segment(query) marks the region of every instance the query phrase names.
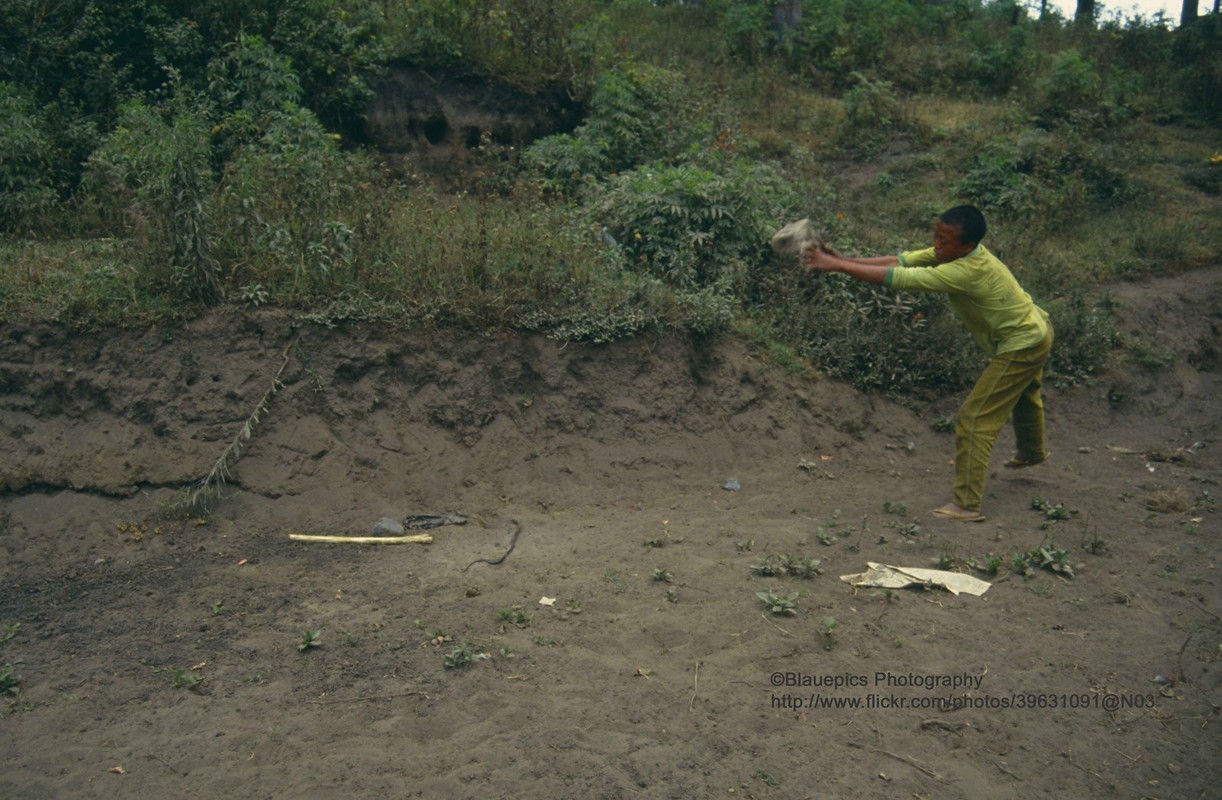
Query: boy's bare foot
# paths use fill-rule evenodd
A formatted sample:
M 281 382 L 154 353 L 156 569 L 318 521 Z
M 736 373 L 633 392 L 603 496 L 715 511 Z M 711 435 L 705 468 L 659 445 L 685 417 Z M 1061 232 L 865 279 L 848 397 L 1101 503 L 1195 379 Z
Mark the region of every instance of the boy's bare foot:
M 1045 453 L 1043 456 L 1035 459 L 1030 459 L 1017 455 L 1004 463 L 1004 468 L 1017 469 L 1035 466 L 1044 463 L 1051 455 L 1051 453 Z
M 964 522 L 983 522 L 987 518 L 978 511 L 969 509 L 965 509 L 952 502 L 931 511 L 932 515 L 940 518 Z

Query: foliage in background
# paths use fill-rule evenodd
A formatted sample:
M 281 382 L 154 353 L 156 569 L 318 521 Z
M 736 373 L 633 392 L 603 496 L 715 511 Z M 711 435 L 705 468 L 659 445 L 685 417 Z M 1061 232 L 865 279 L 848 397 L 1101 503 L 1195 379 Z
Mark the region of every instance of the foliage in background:
M 529 146 L 524 157 L 525 163 L 546 189 L 565 195 L 575 195 L 588 182 L 640 164 L 673 157 L 687 148 L 693 138 L 691 128 L 695 115 L 683 76 L 673 71 L 647 65 L 625 64 L 609 70 L 600 77 L 591 98 L 587 121 L 570 134 L 559 134 L 543 138 Z
M 117 127 L 91 157 L 89 179 L 96 201 L 107 213 L 117 213 L 134 246 L 133 258 L 141 265 L 153 291 L 167 291 L 181 302 L 211 304 L 220 298 L 221 288 L 215 251 L 215 232 L 211 221 L 214 183 L 208 119 L 205 113 L 182 102 L 172 109 L 158 110 L 134 100 L 121 110 Z
M 1216 136 L 1222 85 L 1222 19 L 1210 14 L 1181 31 L 1154 20 L 1107 18 L 1092 28 L 1031 17 L 1013 0 L 919 3 L 908 0 L 803 0 L 801 20 L 778 20 L 765 0 L 707 0 L 698 4 L 626 0 L 255 0 L 250 3 L 72 0 L 50 5 L 20 0 L 7 5 L 0 53 L 0 319 L 35 317 L 88 328 L 181 317 L 212 303 L 283 304 L 327 325 L 354 318 L 479 328 L 503 326 L 600 343 L 659 329 L 749 330 L 769 346 L 862 386 L 893 392 L 958 386 L 976 374 L 978 355 L 940 297 L 893 294 L 834 276 L 808 274 L 768 252 L 767 239 L 778 226 L 804 215 L 846 253 L 890 252 L 928 244 L 928 221 L 940 208 L 965 199 L 984 206 L 1007 261 L 1055 320 L 1057 374 L 1077 379 L 1101 368 L 1115 344 L 1115 312 L 1091 293 L 1101 280 L 1178 271 L 1215 260 L 1218 249 Z M 367 80 L 391 60 L 503 80 L 529 91 L 564 85 L 587 114 L 575 131 L 538 140 L 516 159 L 504 148 L 485 160 L 497 177 L 452 197 L 414 181 L 398 184 L 352 145 L 368 95 Z
M 55 146 L 46 121 L 19 87 L 9 83 L 0 83 L 0 168 L 0 230 L 24 233 L 40 226 L 41 219 L 58 201 Z

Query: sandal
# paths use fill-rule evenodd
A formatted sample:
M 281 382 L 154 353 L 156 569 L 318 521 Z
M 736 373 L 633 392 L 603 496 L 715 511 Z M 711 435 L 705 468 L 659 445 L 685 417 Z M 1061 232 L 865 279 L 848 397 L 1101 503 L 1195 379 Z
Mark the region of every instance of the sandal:
M 965 522 L 984 522 L 987 518 L 978 511 L 960 508 L 952 504 L 951 504 L 934 509 L 930 512 L 933 516 L 954 521 Z
M 1025 459 L 1019 456 L 1016 456 L 1005 462 L 1003 466 L 1010 469 L 1018 469 L 1036 466 L 1045 462 L 1051 457 L 1051 453 L 1046 453 L 1044 456 L 1036 460 L 1031 460 Z

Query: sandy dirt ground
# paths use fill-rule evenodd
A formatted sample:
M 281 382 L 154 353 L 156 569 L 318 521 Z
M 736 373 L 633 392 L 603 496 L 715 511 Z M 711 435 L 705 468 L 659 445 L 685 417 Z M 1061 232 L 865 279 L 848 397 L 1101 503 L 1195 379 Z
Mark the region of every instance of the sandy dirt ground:
M 1114 288 L 1133 359 L 1086 384 L 1048 388 L 1050 462 L 1024 472 L 1000 469 L 1013 444 L 1006 431 L 994 453 L 983 525 L 941 522 L 926 512 L 948 500 L 954 439 L 934 423 L 954 411 L 956 396 L 912 409 L 813 375 L 786 375 L 732 339 L 649 338 L 600 347 L 524 336 L 488 337 L 299 324 L 279 311 L 223 310 L 178 329 L 76 336 L 50 327 L 8 326 L 0 332 L 0 796 L 7 798 L 841 798 L 1216 798 L 1221 784 L 1222 610 L 1218 579 L 1222 390 L 1218 367 L 1222 270 Z M 840 579 L 870 562 L 966 572 L 993 584 L 981 597 L 922 586 L 893 590 L 851 586 Z M 365 535 L 376 519 L 442 512 L 466 515 L 468 523 L 434 528 L 432 544 L 372 545 L 295 542 L 289 534 Z M 173 507 L 238 436 L 279 372 L 281 382 L 210 514 L 184 515 Z M 768 614 L 758 592 L 792 602 L 794 614 Z

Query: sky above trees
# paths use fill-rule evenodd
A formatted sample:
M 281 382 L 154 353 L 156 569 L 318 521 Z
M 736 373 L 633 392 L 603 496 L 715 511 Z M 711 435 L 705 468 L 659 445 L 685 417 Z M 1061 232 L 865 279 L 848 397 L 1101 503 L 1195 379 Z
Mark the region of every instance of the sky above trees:
M 1119 12 L 1127 16 L 1139 14 L 1148 19 L 1160 11 L 1164 13 L 1166 17 L 1174 23 L 1178 23 L 1181 6 L 1180 0 L 1099 0 L 1098 5 L 1101 15 L 1105 16 L 1115 12 Z M 1052 5 L 1056 5 L 1067 18 L 1072 18 L 1077 5 L 1076 0 L 1053 0 Z M 1207 3 L 1202 3 L 1202 11 L 1207 10 Z

